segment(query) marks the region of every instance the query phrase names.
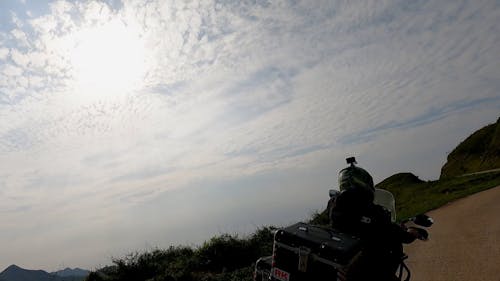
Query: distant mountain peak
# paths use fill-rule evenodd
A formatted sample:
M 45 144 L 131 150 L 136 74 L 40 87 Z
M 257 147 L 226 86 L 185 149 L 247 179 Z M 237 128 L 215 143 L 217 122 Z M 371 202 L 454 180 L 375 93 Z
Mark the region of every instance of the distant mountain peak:
M 20 267 L 14 264 L 13 264 L 8 267 L 6 268 L 20 268 Z
M 72 268 L 66 267 L 65 269 L 54 272 L 51 273 L 53 274 L 62 277 L 63 277 L 78 276 L 76 277 L 86 276 L 90 273 L 88 272 L 90 271 L 79 268 Z
M 9 266 L 4 270 L 4 272 L 7 271 L 18 270 L 23 269 L 18 266 L 14 264 L 13 264 Z

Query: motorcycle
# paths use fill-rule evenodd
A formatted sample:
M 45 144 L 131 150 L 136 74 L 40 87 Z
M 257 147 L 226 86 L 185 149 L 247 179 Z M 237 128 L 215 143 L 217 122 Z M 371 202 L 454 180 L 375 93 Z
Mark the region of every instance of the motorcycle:
M 254 272 L 253 281 L 288 281 L 323 280 L 331 280 L 331 276 L 336 276 L 336 280 L 347 281 L 346 274 L 350 259 L 355 259 L 360 252 L 360 239 L 336 231 L 330 228 L 299 223 L 276 231 L 272 256 L 262 257 L 256 261 Z M 429 216 L 422 214 L 400 222 L 402 228 L 411 228 L 418 233 L 417 239 L 424 241 L 428 240 L 429 234 L 425 228 L 432 226 L 434 222 Z M 374 203 L 381 206 L 390 212 L 392 222 L 396 223 L 395 198 L 388 190 L 376 189 Z M 397 278 L 402 281 L 409 281 L 411 277 L 411 272 L 405 262 L 408 256 L 401 251 L 402 255 L 396 273 Z M 330 189 L 329 194 L 332 198 L 338 195 L 338 191 Z

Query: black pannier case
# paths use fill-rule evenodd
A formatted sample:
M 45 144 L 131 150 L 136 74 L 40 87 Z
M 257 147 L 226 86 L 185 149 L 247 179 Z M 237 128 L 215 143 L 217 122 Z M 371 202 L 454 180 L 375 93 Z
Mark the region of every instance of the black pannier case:
M 273 262 L 271 272 L 272 280 L 287 281 L 324 281 L 344 280 L 346 272 L 351 264 L 359 255 L 361 251 L 361 244 L 359 238 L 324 227 L 315 226 L 303 223 L 298 223 L 279 230 L 275 233 L 273 255 Z

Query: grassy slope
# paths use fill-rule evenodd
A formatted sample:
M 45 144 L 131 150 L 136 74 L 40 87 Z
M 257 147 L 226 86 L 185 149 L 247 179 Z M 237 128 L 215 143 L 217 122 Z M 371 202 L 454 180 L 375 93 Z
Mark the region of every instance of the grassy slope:
M 192 281 L 196 280 L 205 281 L 252 281 L 253 264 L 259 257 L 270 255 L 272 251 L 274 227 L 262 227 L 250 236 L 241 238 L 236 235 L 223 234 L 212 238 L 199 247 L 178 246 L 141 253 L 134 253 L 122 258 L 113 259 L 114 265 L 105 267 L 91 273 L 87 279 L 89 281 L 137 281 L 141 280 L 158 281 Z
M 500 168 L 500 118 L 496 123 L 484 127 L 474 133 L 463 141 L 448 155 L 446 164 L 442 167 L 441 174 L 441 178 L 448 178 L 485 170 Z
M 500 172 L 492 173 L 470 176 L 458 177 L 433 181 L 417 181 L 405 179 L 401 179 L 402 174 L 398 174 L 391 177 L 377 185 L 378 188 L 386 189 L 392 192 L 396 198 L 396 206 L 398 219 L 402 219 L 440 207 L 452 201 L 493 187 L 500 186 Z

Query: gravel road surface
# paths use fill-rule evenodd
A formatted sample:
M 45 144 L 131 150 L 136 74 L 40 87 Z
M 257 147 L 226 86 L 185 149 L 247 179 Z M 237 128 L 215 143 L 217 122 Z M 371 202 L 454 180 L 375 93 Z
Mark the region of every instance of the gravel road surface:
M 430 241 L 417 241 L 405 247 L 405 251 L 409 256 L 407 263 L 412 273 L 412 281 L 462 281 L 485 280 L 500 281 L 500 186 L 470 196 L 451 203 L 428 213 L 435 220 L 435 224 L 429 229 L 430 235 Z

